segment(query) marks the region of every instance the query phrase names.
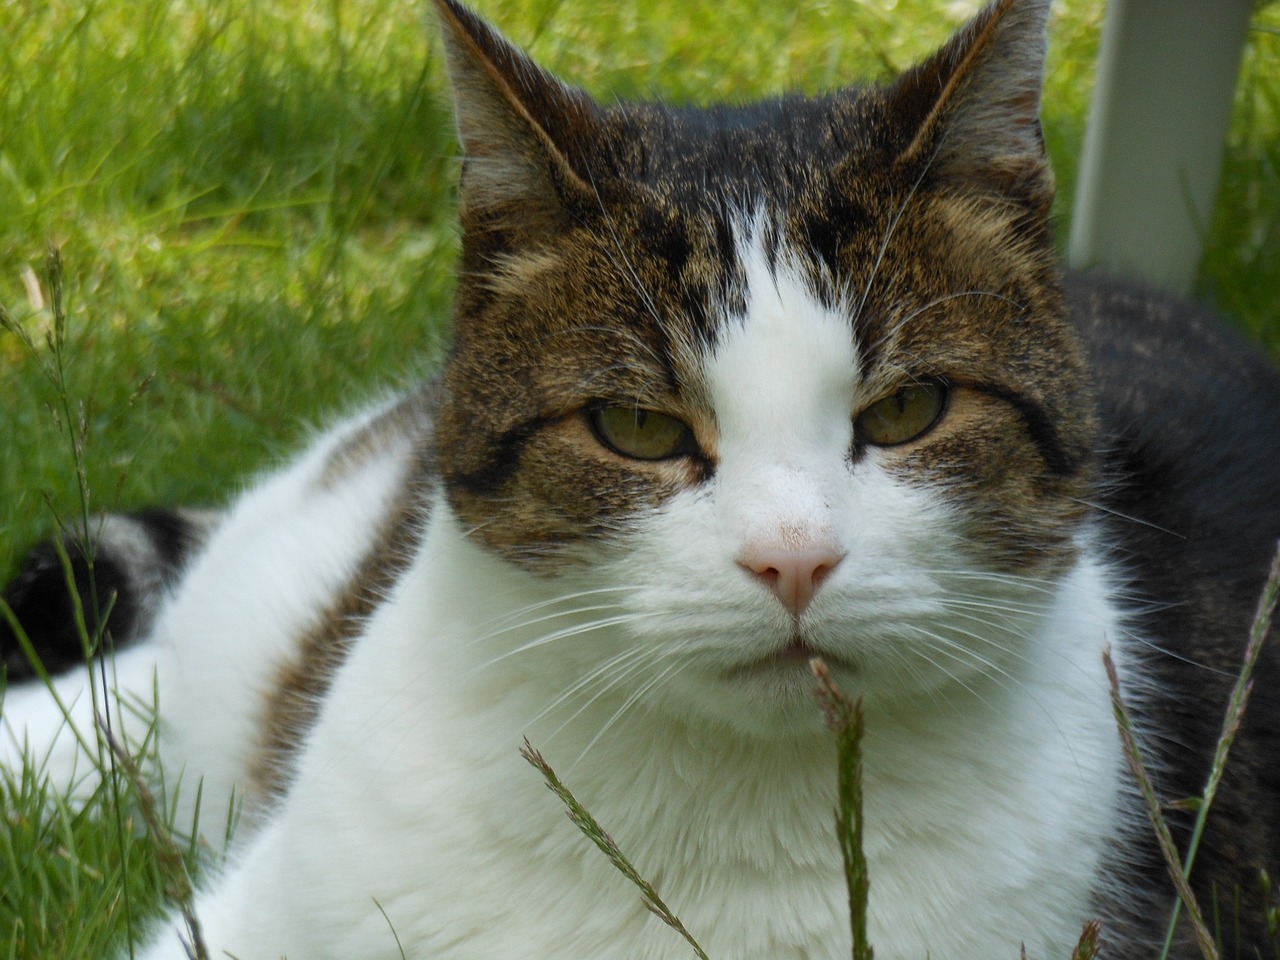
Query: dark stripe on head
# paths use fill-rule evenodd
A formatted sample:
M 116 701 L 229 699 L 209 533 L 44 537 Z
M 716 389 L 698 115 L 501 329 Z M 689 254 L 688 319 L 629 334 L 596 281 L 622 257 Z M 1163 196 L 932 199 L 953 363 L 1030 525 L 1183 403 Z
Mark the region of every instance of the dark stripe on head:
M 987 382 L 961 382 L 962 385 L 1010 405 L 1018 414 L 1046 465 L 1054 476 L 1065 478 L 1076 475 L 1085 464 L 1085 456 L 1071 454 L 1062 443 L 1052 417 L 1038 402 L 1026 395 L 1000 384 Z
M 508 430 L 499 436 L 489 445 L 485 464 L 471 471 L 447 473 L 446 478 L 449 484 L 473 495 L 485 495 L 504 485 L 518 468 L 522 450 L 531 438 L 558 418 L 550 417 L 537 417 Z

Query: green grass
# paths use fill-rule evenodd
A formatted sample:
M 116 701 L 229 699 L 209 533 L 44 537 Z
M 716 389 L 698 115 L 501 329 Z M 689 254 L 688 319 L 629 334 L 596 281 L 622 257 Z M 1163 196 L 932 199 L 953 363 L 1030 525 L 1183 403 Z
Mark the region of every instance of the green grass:
M 52 323 L 43 265 L 50 242 L 63 250 L 69 320 L 65 376 L 74 415 L 86 423 L 83 459 L 91 509 L 118 509 L 158 502 L 209 503 L 225 500 L 251 472 L 285 452 L 324 416 L 428 370 L 443 348 L 456 243 L 452 192 L 456 166 L 452 129 L 426 4 L 395 0 L 335 0 L 310 6 L 286 0 L 137 0 L 126 2 L 0 3 L 0 303 L 39 341 Z M 669 0 L 608 4 L 576 0 L 487 0 L 481 9 L 548 66 L 602 96 L 660 96 L 701 102 L 796 88 L 819 90 L 862 77 L 881 78 L 932 48 L 976 5 L 926 0 L 793 4 Z M 96 957 L 128 913 L 155 899 L 161 883 L 153 854 L 132 822 L 104 831 L 99 805 L 82 812 L 32 802 L 38 786 L 21 777 L 0 788 L 0 957 Z M 1274 3 L 1256 16 L 1200 289 L 1275 348 L 1280 344 L 1280 6 Z M 72 440 L 56 419 L 58 391 L 17 337 L 0 330 L 0 580 L 9 575 L 22 548 L 80 507 Z M 1069 211 L 1102 15 L 1102 0 L 1058 0 L 1046 96 L 1046 133 L 1062 185 L 1061 212 Z
M 423 370 L 441 350 L 456 239 L 453 215 L 454 144 L 437 51 L 423 5 L 387 0 L 299 7 L 284 0 L 83 5 L 57 2 L 0 6 L 0 301 L 38 335 L 49 319 L 32 290 L 49 241 L 63 247 L 71 317 L 69 384 L 91 425 L 86 468 L 95 505 L 220 501 L 242 475 L 287 450 L 320 417 Z M 614 5 L 572 0 L 493 0 L 483 10 L 549 65 L 601 95 L 664 96 L 702 101 L 798 87 L 815 91 L 861 76 L 884 77 L 944 39 L 970 3 L 940 17 L 932 0 L 901 0 L 891 12 L 882 4 L 690 4 L 677 0 Z M 1280 7 L 1260 11 L 1251 42 L 1201 289 L 1274 345 L 1280 335 Z M 51 525 L 50 502 L 64 512 L 73 500 L 67 447 L 47 413 L 52 389 L 15 338 L 0 332 L 0 445 L 0 577 L 12 570 L 19 549 Z M 1064 223 L 1086 114 L 1102 6 L 1100 0 L 1059 2 L 1046 95 L 1046 132 L 1060 176 Z

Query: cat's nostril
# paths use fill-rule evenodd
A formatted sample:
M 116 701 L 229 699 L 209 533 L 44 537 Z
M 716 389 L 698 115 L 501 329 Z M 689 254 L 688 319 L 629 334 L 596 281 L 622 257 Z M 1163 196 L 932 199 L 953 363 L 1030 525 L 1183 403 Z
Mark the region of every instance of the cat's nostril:
M 832 548 L 818 547 L 797 550 L 778 547 L 773 549 L 749 547 L 736 560 L 741 567 L 763 582 L 790 613 L 798 619 L 805 612 L 819 588 L 843 559 L 844 554 Z

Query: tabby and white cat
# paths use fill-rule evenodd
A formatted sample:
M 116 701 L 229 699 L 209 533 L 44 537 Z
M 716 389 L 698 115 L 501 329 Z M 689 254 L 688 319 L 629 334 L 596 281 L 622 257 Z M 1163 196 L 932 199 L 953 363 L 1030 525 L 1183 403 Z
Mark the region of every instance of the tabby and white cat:
M 175 512 L 113 519 L 101 549 L 146 636 L 114 659 L 121 697 L 159 696 L 165 783 L 189 802 L 199 777 L 215 834 L 234 792 L 246 812 L 229 864 L 196 901 L 210 955 L 255 960 L 342 958 L 677 958 L 689 947 L 651 918 L 636 892 L 575 830 L 517 750 L 529 736 L 717 959 L 754 960 L 848 956 L 847 899 L 833 827 L 834 749 L 812 698 L 808 660 L 818 654 L 866 708 L 866 849 L 871 873 L 870 937 L 881 960 L 977 960 L 1066 957 L 1086 920 L 1101 917 L 1110 957 L 1148 957 L 1173 901 L 1125 773 L 1100 656 L 1112 647 L 1169 799 L 1198 792 L 1280 519 L 1280 376 L 1209 316 L 1116 286 L 1062 275 L 1048 222 L 1053 187 L 1037 119 L 1048 0 L 995 0 L 932 58 L 888 86 L 706 109 L 626 103 L 605 107 L 547 75 L 456 0 L 439 0 L 463 146 L 463 248 L 452 351 L 438 380 L 333 428 L 291 465 L 261 480 L 214 524 Z M 1280 658 L 1271 653 L 1193 875 L 1201 898 L 1239 906 L 1222 937 L 1243 956 L 1264 944 L 1259 869 L 1280 864 Z M 35 684 L 10 689 L 2 725 L 69 784 L 76 751 L 46 690 Z M 24 616 L 48 605 L 49 565 L 36 556 L 7 594 Z M 174 923 L 145 956 L 185 957 Z M 57 680 L 69 700 L 80 677 Z

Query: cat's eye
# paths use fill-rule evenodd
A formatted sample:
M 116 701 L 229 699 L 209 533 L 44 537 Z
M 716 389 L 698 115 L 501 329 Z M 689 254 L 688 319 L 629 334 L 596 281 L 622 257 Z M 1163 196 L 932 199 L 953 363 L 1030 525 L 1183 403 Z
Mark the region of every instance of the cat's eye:
M 947 388 L 939 382 L 922 382 L 905 385 L 892 394 L 877 401 L 862 412 L 855 421 L 855 433 L 858 441 L 878 446 L 890 446 L 907 442 L 920 436 L 930 429 L 939 418 L 945 405 Z
M 621 405 L 605 405 L 589 411 L 590 423 L 600 441 L 616 452 L 629 458 L 645 460 L 662 460 L 688 453 L 693 447 L 692 433 L 689 427 L 679 419 L 659 412 Z

